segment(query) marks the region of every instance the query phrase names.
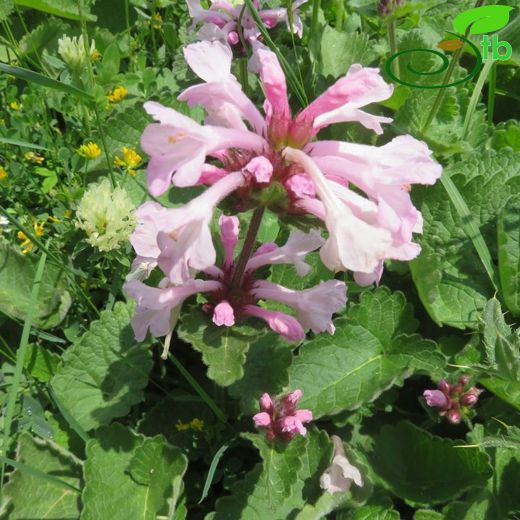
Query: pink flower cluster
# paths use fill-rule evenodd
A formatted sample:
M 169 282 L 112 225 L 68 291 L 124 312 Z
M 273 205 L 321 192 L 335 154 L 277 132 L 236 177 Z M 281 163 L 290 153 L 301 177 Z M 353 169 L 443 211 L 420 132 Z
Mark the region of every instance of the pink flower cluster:
M 331 315 L 345 307 L 346 285 L 334 279 L 304 291 L 296 291 L 257 278 L 255 272 L 261 266 L 279 263 L 294 264 L 300 276 L 306 274 L 305 255 L 318 248 L 322 262 L 332 271 L 353 271 L 356 282 L 365 286 L 380 280 L 385 259 L 411 260 L 421 251 L 412 234 L 422 232 L 422 218 L 408 194 L 413 183 L 432 184 L 441 176 L 441 167 L 433 160 L 426 144 L 409 136 L 401 136 L 380 147 L 343 142 L 315 140 L 319 131 L 332 123 L 357 122 L 379 134 L 390 119 L 361 110 L 368 104 L 389 98 L 393 88 L 384 82 L 377 69 L 355 66 L 307 107 L 293 116 L 289 104 L 285 77 L 275 54 L 252 38 L 254 54 L 249 66 L 259 75 L 266 98 L 261 112 L 245 94 L 231 71 L 232 51 L 219 41 L 194 43 L 183 50 L 187 63 L 202 82 L 186 89 L 177 99 L 205 109 L 207 115 L 203 125 L 173 109 L 149 100 L 143 107 L 156 121 L 145 128 L 141 141 L 142 148 L 150 157 L 147 173 L 148 189 L 153 196 L 160 196 L 171 186 L 207 186 L 204 192 L 183 206 L 169 209 L 154 202 L 145 203 L 137 210 L 137 227 L 131 239 L 137 258 L 124 290 L 138 302 L 133 324 L 137 339 L 142 340 L 149 329 L 154 336 L 170 336 L 184 300 L 197 293 L 207 294 L 205 308 L 217 326 L 229 326 L 248 316 L 260 318 L 289 341 L 302 341 L 306 330 L 334 332 Z M 236 213 L 263 206 L 298 221 L 305 218 L 322 223 L 328 234 L 321 238 L 321 225 L 307 233 L 293 231 L 286 245 L 266 244 L 258 248 L 239 274 L 234 252 L 239 232 L 238 219 L 232 215 L 220 218 L 221 237 L 226 257 L 219 266 L 211 232 L 214 209 L 223 201 Z M 261 307 L 260 300 L 275 300 L 293 307 L 296 317 Z M 164 275 L 158 287 L 151 287 L 143 282 L 157 266 Z
M 211 0 L 209 9 L 203 9 L 200 0 L 187 0 L 189 13 L 193 20 L 194 25 L 202 25 L 197 35 L 201 40 L 218 41 L 234 46 L 240 43 L 240 30 L 244 41 L 256 40 L 260 37 L 260 33 L 248 9 L 243 5 L 243 1 Z M 261 0 L 253 0 L 253 4 L 266 28 L 271 29 L 280 23 L 285 22 L 288 28 L 301 37 L 304 29 L 297 9 L 308 0 L 294 0 L 291 4 L 291 14 L 285 8 L 267 9 L 261 9 Z
M 439 382 L 438 389 L 428 390 L 424 390 L 423 397 L 425 398 L 427 405 L 438 409 L 438 415 L 447 419 L 451 424 L 458 424 L 469 409 L 477 403 L 479 395 L 484 391 L 475 387 L 469 387 L 469 377 L 465 375 L 459 378 L 457 384 L 451 385 L 444 379 Z
M 297 402 L 303 395 L 302 390 L 296 390 L 273 400 L 268 393 L 264 393 L 261 397 L 259 401 L 261 412 L 254 415 L 253 420 L 256 427 L 265 430 L 266 438 L 270 441 L 277 439 L 283 441 L 290 441 L 295 435 L 299 434 L 305 436 L 307 431 L 303 424 L 311 421 L 313 417 L 311 411 L 306 409 L 296 410 Z

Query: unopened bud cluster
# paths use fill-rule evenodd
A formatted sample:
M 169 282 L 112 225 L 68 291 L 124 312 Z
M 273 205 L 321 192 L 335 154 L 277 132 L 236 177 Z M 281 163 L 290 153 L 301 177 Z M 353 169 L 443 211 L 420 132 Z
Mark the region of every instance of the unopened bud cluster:
M 382 16 L 384 16 L 393 12 L 397 6 L 403 3 L 402 0 L 380 0 L 378 4 L 378 13 Z
M 438 388 L 431 390 L 425 390 L 423 396 L 428 406 L 436 408 L 439 416 L 444 417 L 452 424 L 456 424 L 460 423 L 462 418 L 468 416 L 469 410 L 477 403 L 479 395 L 484 391 L 470 386 L 470 381 L 469 376 L 463 375 L 458 380 L 456 384 L 449 384 L 446 380 L 442 379 L 438 384 Z

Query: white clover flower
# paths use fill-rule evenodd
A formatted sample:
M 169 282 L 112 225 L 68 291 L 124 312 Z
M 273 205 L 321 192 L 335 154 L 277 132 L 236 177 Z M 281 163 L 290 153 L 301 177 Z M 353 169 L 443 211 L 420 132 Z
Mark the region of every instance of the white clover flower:
M 129 196 L 125 190 L 119 187 L 113 189 L 108 179 L 104 179 L 101 183 L 90 185 L 80 202 L 76 214 L 77 219 L 76 227 L 85 231 L 88 237 L 87 242 L 101 251 L 108 251 L 118 249 L 123 242 L 127 241 L 135 226 L 135 208 Z
M 84 66 L 87 56 L 95 54 L 95 41 L 91 39 L 90 50 L 87 52 L 84 41 L 83 36 L 75 37 L 71 38 L 63 34 L 63 37 L 58 40 L 58 53 L 66 64 L 72 69 L 79 69 Z
M 10 231 L 10 227 L 8 227 L 10 223 L 8 219 L 5 216 L 1 215 L 0 216 L 0 234 L 3 232 L 8 232 Z

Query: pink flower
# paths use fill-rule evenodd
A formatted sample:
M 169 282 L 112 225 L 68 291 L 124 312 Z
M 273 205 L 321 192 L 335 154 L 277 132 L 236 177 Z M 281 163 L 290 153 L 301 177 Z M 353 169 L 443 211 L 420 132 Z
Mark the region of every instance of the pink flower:
M 243 313 L 247 315 L 259 318 L 265 321 L 272 330 L 280 335 L 289 342 L 301 342 L 305 337 L 305 332 L 301 324 L 293 317 L 282 312 L 265 309 L 258 306 L 249 304 L 243 307 Z
M 266 438 L 271 441 L 278 440 L 287 442 L 291 440 L 296 434 L 305 435 L 307 431 L 303 424 L 312 421 L 312 412 L 309 410 L 296 410 L 298 400 L 302 397 L 303 393 L 301 390 L 296 390 L 288 394 L 274 399 L 265 392 L 260 399 L 260 413 L 256 414 L 253 418 L 256 427 L 265 430 Z
M 195 25 L 203 24 L 199 34 L 201 39 L 219 40 L 230 45 L 237 45 L 240 41 L 237 31 L 239 19 L 244 8 L 243 2 L 230 2 L 223 0 L 210 0 L 210 9 L 204 9 L 201 5 L 200 0 L 187 0 L 190 15 Z M 303 30 L 303 25 L 297 11 L 297 9 L 308 0 L 297 0 L 292 2 L 292 27 L 287 10 L 283 8 L 271 9 L 261 9 L 261 2 L 257 0 L 252 0 L 261 19 L 268 29 L 272 29 L 281 22 L 285 22 L 288 28 L 301 37 Z M 257 39 L 260 35 L 258 28 L 247 7 L 242 15 L 241 26 L 246 41 Z
M 337 280 L 330 280 L 305 290 L 297 291 L 263 280 L 258 280 L 254 285 L 252 292 L 257 298 L 275 300 L 286 304 L 294 308 L 297 312 L 297 319 L 303 327 L 317 333 L 326 331 L 333 335 L 335 329 L 332 320 L 332 315 L 346 307 L 346 288 L 345 283 Z
M 444 409 L 449 406 L 449 400 L 447 396 L 443 392 L 439 390 L 425 390 L 423 394 L 424 397 L 428 406 L 440 408 Z

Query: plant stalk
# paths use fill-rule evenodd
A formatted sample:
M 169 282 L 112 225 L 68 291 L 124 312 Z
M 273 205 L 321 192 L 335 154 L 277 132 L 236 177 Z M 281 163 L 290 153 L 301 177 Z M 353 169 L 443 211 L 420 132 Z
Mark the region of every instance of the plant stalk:
M 264 212 L 264 207 L 262 206 L 256 208 L 253 214 L 244 243 L 242 250 L 235 266 L 231 282 L 231 290 L 236 290 L 241 286 L 246 266 L 248 261 L 251 256 L 256 241 L 256 237 L 261 223 Z

